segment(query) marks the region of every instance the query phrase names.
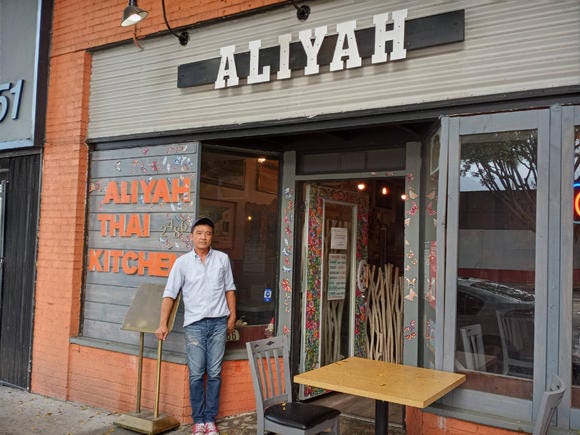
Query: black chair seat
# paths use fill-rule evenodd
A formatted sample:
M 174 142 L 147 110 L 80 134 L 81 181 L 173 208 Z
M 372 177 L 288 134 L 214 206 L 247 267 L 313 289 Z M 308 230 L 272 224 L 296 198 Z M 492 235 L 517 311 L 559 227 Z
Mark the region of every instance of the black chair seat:
M 340 415 L 340 411 L 323 406 L 294 402 L 290 403 L 274 405 L 266 409 L 264 413 L 264 418 L 275 423 L 299 429 L 306 430 L 311 428 L 325 421 L 336 418 Z

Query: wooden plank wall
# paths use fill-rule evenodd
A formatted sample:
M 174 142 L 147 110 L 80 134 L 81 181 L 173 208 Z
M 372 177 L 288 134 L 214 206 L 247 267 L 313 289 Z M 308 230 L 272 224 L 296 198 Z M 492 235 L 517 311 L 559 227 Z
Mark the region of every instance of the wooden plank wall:
M 120 329 L 137 287 L 143 283 L 164 284 L 174 259 L 191 249 L 189 237 L 190 227 L 196 212 L 196 191 L 199 149 L 199 143 L 176 144 L 98 151 L 91 152 L 90 177 L 88 199 L 86 270 L 82 330 L 82 336 L 118 343 L 136 345 L 140 334 Z M 176 320 L 174 333 L 169 336 L 164 347 L 166 351 L 183 353 L 183 312 L 181 307 Z M 146 334 L 145 345 L 154 349 L 156 345 L 153 334 Z

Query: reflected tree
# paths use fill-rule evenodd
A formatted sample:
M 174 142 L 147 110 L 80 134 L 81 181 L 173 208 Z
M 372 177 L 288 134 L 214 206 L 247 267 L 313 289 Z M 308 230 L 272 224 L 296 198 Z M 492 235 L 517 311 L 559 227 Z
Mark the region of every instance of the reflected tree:
M 537 138 L 535 130 L 522 130 L 478 135 L 466 136 L 462 137 L 460 176 L 465 177 L 472 177 L 478 180 L 485 189 L 496 194 L 499 200 L 503 202 L 512 213 L 514 218 L 520 219 L 523 225 L 531 231 L 535 231 L 535 216 L 537 177 Z

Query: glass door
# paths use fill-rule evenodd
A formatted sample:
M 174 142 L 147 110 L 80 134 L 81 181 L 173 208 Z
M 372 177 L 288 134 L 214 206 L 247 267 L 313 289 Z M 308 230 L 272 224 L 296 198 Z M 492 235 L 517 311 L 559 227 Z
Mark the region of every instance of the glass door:
M 565 396 L 565 400 L 571 402 L 571 414 L 570 419 L 571 427 L 576 429 L 580 428 L 580 106 L 563 108 L 564 126 L 562 149 L 562 190 L 563 194 L 562 203 L 562 234 L 561 238 L 562 264 L 561 288 L 563 301 L 562 308 L 564 321 L 563 330 L 563 336 L 571 338 L 570 353 L 570 364 L 560 368 L 564 382 L 571 385 L 570 393 Z M 562 418 L 559 412 L 558 417 L 559 425 L 563 424 Z M 570 203 L 574 209 L 570 212 Z M 567 379 L 566 372 L 571 373 Z M 565 358 L 563 364 L 567 363 Z
M 301 290 L 302 298 L 302 336 L 301 371 L 305 371 L 340 360 L 352 355 L 361 355 L 364 344 L 364 321 L 356 307 L 362 304 L 360 291 L 357 287 L 356 273 L 358 263 L 366 258 L 366 236 L 368 229 L 368 198 L 365 194 L 350 190 L 345 186 L 351 186 L 351 182 L 330 182 L 323 185 L 310 183 L 304 185 L 305 209 L 301 248 L 302 268 Z M 301 398 L 314 397 L 323 391 L 302 386 L 300 393 Z
M 465 372 L 468 379 L 463 389 L 515 397 L 514 415 L 532 417 L 526 402 L 540 396 L 544 384 L 532 381 L 545 373 L 545 328 L 536 328 L 547 318 L 547 207 L 538 207 L 538 203 L 547 203 L 549 111 L 529 111 L 507 114 L 497 114 L 448 119 L 448 170 L 445 301 L 444 369 Z

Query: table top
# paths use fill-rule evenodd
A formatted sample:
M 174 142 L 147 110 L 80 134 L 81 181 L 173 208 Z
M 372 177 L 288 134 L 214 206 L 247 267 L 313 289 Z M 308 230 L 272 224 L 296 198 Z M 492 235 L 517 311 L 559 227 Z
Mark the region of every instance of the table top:
M 389 402 L 421 408 L 425 408 L 464 382 L 467 375 L 455 373 L 384 362 L 355 357 L 351 357 L 295 376 L 294 382 L 306 385 Z

